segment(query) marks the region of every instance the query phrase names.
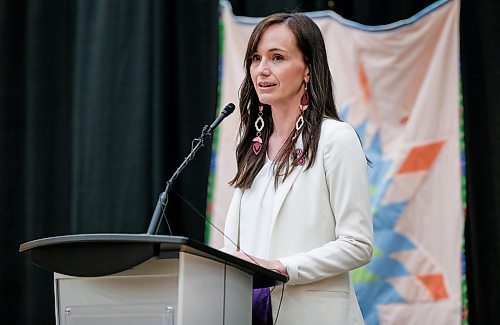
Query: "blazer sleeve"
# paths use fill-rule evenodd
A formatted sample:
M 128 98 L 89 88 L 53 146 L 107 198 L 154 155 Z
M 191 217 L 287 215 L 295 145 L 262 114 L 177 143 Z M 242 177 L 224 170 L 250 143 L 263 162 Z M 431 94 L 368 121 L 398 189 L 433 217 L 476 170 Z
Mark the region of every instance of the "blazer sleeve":
M 329 201 L 335 220 L 335 240 L 328 242 L 321 246 L 306 252 L 278 259 L 286 267 L 289 277 L 289 284 L 306 284 L 344 273 L 364 265 L 371 260 L 372 253 L 373 229 L 370 200 L 368 186 L 367 165 L 365 156 L 356 132 L 346 123 L 340 123 L 333 130 L 322 130 L 321 138 L 326 136 L 323 154 L 323 161 L 317 159 L 316 163 L 323 163 L 324 170 L 329 192 Z

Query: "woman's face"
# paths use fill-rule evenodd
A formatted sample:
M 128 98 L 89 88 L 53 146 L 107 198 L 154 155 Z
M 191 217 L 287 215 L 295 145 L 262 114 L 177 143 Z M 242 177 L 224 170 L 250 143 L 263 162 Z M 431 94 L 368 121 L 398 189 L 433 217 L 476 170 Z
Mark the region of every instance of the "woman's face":
M 302 54 L 296 44 L 295 37 L 286 24 L 276 24 L 268 27 L 263 33 L 255 53 L 252 56 L 252 62 L 250 68 L 250 73 L 254 87 L 261 103 L 273 106 L 298 106 L 301 97 L 303 93 L 304 82 L 308 80 L 309 69 L 303 60 Z

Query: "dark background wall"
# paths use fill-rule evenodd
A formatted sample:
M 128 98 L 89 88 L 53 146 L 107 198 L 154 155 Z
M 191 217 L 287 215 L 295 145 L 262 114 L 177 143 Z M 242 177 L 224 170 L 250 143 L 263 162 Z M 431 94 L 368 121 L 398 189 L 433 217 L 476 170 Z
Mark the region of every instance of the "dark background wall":
M 155 202 L 167 179 L 189 151 L 191 140 L 215 117 L 216 105 L 218 34 L 218 3 L 214 0 L 171 1 L 151 0 L 0 0 L 0 290 L 1 322 L 12 324 L 54 324 L 51 274 L 30 264 L 29 258 L 18 253 L 19 244 L 32 239 L 68 234 L 98 232 L 142 233 L 146 231 Z M 463 86 L 467 169 L 467 218 L 466 228 L 470 317 L 471 324 L 500 323 L 496 307 L 500 299 L 498 273 L 499 269 L 500 191 L 500 115 L 497 108 L 500 97 L 499 1 L 490 0 L 476 1 L 464 0 L 461 12 L 461 66 Z M 262 16 L 281 10 L 310 11 L 332 9 L 346 18 L 368 25 L 384 24 L 409 17 L 434 1 L 364 0 L 343 1 L 232 0 L 235 15 Z M 198 210 L 205 211 L 210 151 L 204 147 L 173 187 Z M 173 192 L 167 211 L 174 233 L 203 241 L 204 221 Z

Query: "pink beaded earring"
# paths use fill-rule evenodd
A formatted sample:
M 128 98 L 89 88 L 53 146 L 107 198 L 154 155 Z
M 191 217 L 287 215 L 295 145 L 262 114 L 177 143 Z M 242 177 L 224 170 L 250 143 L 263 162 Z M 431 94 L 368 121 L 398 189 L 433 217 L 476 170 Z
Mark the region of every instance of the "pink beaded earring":
M 263 141 L 261 137 L 261 132 L 263 129 L 265 125 L 263 117 L 263 105 L 259 103 L 259 108 L 258 117 L 255 122 L 256 133 L 256 137 L 252 140 L 253 144 L 252 145 L 252 149 L 255 155 L 259 154 L 262 148 L 262 145 Z
M 301 98 L 300 104 L 299 106 L 300 112 L 301 112 L 299 117 L 296 122 L 295 127 L 296 132 L 293 138 L 295 140 L 304 124 L 304 116 L 303 118 L 304 111 L 308 109 L 309 102 L 309 98 L 307 90 L 308 83 L 306 82 L 305 84 L 304 93 Z

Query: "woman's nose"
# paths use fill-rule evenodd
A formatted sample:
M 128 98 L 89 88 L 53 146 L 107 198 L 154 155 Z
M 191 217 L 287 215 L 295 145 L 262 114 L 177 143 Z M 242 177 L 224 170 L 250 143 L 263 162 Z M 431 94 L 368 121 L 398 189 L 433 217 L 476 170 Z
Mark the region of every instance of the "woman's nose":
M 259 65 L 258 70 L 259 74 L 266 75 L 266 76 L 270 75 L 271 72 L 268 65 L 266 60 L 261 60 Z

